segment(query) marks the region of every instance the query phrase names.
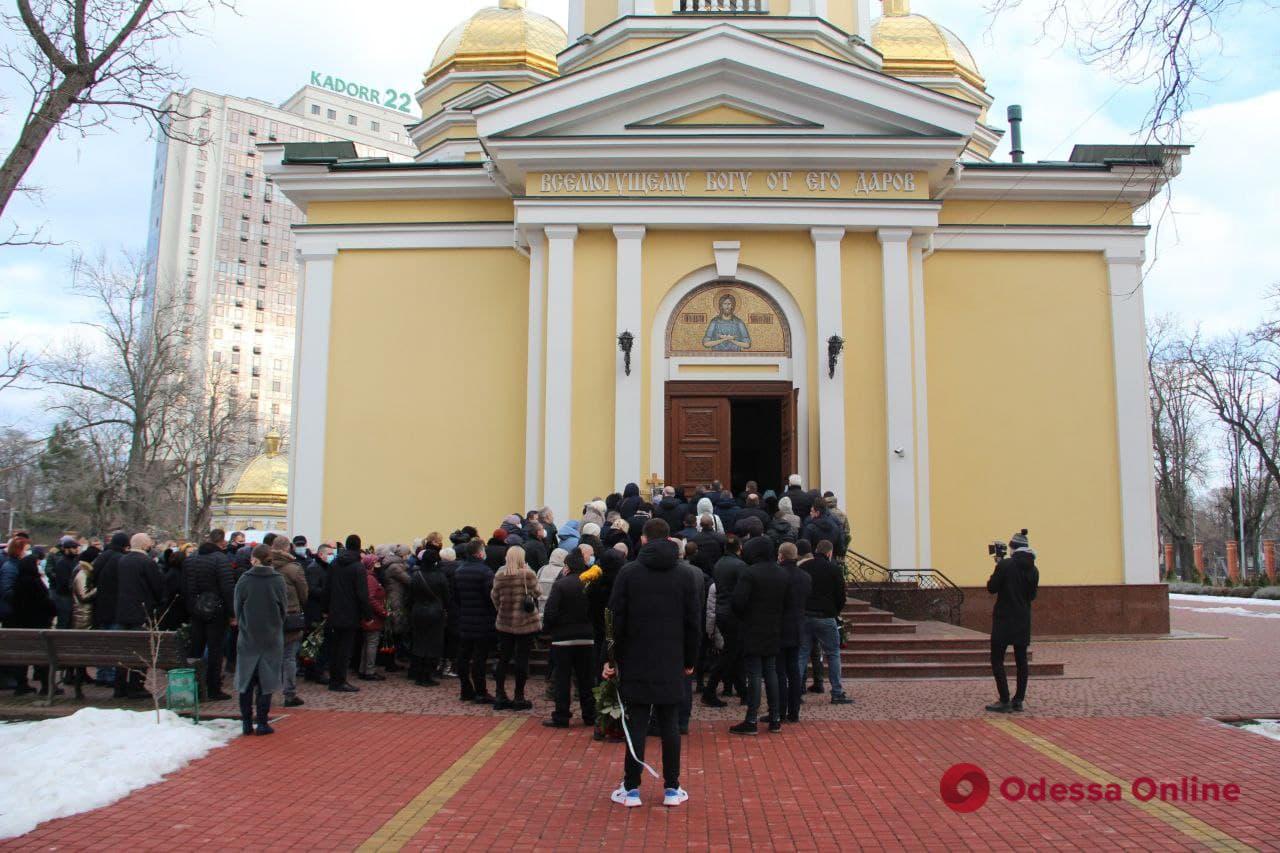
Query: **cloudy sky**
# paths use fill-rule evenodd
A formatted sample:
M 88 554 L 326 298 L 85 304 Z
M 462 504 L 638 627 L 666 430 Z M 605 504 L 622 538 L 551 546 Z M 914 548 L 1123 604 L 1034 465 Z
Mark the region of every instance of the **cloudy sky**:
M 1185 140 L 1196 145 L 1167 207 L 1152 215 L 1162 223 L 1145 284 L 1149 315 L 1172 313 L 1216 331 L 1252 325 L 1265 307 L 1262 296 L 1268 285 L 1280 282 L 1280 241 L 1276 233 L 1280 180 L 1266 151 L 1275 152 L 1280 126 L 1280 11 L 1271 0 L 1244 0 L 1224 19 L 1219 35 L 1201 44 L 1209 80 L 1198 89 Z M 491 2 L 484 0 L 384 0 L 365 6 L 330 0 L 239 0 L 239 16 L 224 11 L 207 20 L 206 36 L 183 41 L 174 54 L 190 86 L 281 102 L 305 83 L 313 70 L 415 92 L 440 40 L 454 24 Z M 44 191 L 42 200 L 12 202 L 6 219 L 30 227 L 42 224 L 62 248 L 0 250 L 0 343 L 21 337 L 37 348 L 68 333 L 87 308 L 64 290 L 70 253 L 144 248 L 155 144 L 145 124 L 121 124 L 112 132 L 86 138 L 55 139 L 45 146 L 27 180 Z M 1021 103 L 1025 112 L 1025 144 L 1029 159 L 1065 159 L 1074 143 L 1123 142 L 1140 126 L 1149 102 L 1146 92 L 1103 68 L 1085 64 L 1057 34 L 1042 27 L 1047 0 L 1028 0 L 994 20 L 973 0 L 914 0 L 912 8 L 957 31 L 974 53 L 997 101 L 991 116 L 1002 117 L 1008 104 Z M 44 422 L 38 396 L 12 394 L 0 403 L 0 423 L 33 426 Z M 566 0 L 531 0 L 530 7 L 564 23 Z M 0 115 L 0 137 L 7 152 L 14 133 L 13 116 Z M 0 78 L 0 95 L 17 96 L 13 80 Z

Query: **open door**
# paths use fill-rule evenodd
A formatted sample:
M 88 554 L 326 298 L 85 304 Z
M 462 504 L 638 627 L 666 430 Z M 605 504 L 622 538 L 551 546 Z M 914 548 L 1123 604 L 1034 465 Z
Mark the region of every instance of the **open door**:
M 689 488 L 708 485 L 715 480 L 729 482 L 731 457 L 731 429 L 730 400 L 726 397 L 670 397 L 668 412 L 668 445 L 667 484 Z
M 782 473 L 784 487 L 786 478 L 795 473 L 804 473 L 797 471 L 797 425 L 798 389 L 793 388 L 790 393 L 785 395 L 782 399 L 782 424 L 781 459 L 785 470 Z

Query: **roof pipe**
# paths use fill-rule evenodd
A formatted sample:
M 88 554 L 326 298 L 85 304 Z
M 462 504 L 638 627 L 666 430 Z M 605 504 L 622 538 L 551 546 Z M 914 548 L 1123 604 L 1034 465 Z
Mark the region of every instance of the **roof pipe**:
M 1023 113 L 1021 105 L 1009 105 L 1007 112 L 1007 116 L 1011 131 L 1012 163 L 1023 163 L 1025 153 L 1023 149 L 1022 130 Z

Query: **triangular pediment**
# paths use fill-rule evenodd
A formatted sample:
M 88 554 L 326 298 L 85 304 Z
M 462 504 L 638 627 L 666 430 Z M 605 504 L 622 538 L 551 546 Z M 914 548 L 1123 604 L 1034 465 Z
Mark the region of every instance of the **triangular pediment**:
M 550 81 L 476 110 L 481 136 L 519 139 L 632 135 L 707 135 L 721 128 L 763 135 L 813 135 L 852 137 L 967 137 L 974 132 L 979 107 L 858 65 L 799 48 L 725 23 L 686 37 Z

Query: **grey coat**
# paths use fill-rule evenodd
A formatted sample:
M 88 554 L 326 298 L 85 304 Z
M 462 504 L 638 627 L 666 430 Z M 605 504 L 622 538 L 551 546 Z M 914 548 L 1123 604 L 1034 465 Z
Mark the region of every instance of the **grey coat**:
M 283 623 L 287 605 L 284 577 L 270 566 L 255 566 L 241 576 L 236 585 L 234 595 L 234 611 L 238 624 L 237 657 L 235 683 L 236 691 L 242 693 L 248 690 L 255 671 L 258 676 L 261 693 L 268 694 L 278 692 L 281 685 L 283 649 Z

